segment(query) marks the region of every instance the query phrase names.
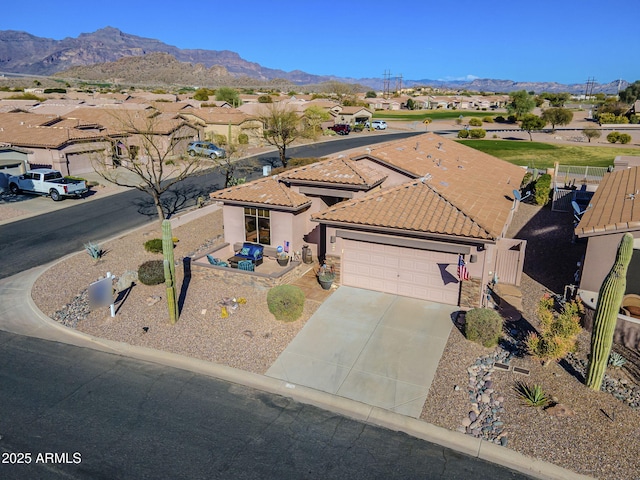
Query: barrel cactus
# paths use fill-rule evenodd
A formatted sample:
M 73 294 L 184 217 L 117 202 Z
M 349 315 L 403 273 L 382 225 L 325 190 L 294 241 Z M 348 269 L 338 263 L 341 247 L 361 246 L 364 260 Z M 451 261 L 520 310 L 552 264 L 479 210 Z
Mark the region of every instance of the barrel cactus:
M 169 312 L 170 322 L 175 325 L 179 315 L 177 296 L 174 257 L 173 253 L 174 245 L 170 221 L 164 220 L 162 223 L 162 230 L 163 234 L 162 241 L 162 248 L 164 260 L 165 285 Z
M 627 232 L 622 238 L 618 248 L 615 261 L 609 273 L 604 280 L 599 292 L 598 301 L 595 314 L 591 339 L 591 349 L 586 380 L 586 385 L 593 390 L 599 391 L 600 389 L 612 346 L 614 333 L 617 321 L 617 317 L 626 288 L 626 275 L 633 251 L 633 236 Z

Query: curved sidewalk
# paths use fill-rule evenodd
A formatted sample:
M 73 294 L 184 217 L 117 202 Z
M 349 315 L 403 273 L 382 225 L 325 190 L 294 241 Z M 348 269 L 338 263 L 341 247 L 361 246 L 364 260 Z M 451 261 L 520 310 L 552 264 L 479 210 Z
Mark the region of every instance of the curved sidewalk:
M 89 348 L 182 369 L 283 396 L 367 423 L 406 433 L 412 436 L 542 479 L 565 480 L 590 478 L 546 462 L 531 458 L 506 448 L 377 407 L 273 378 L 178 355 L 93 337 L 65 327 L 50 319 L 40 311 L 33 301 L 30 294 L 34 281 L 52 264 L 23 272 L 14 276 L 0 280 L 0 329 L 13 333 Z

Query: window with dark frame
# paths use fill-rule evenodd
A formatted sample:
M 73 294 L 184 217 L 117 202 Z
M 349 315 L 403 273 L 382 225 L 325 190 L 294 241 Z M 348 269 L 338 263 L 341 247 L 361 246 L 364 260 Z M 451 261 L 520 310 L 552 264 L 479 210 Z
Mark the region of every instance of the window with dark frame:
M 270 245 L 270 211 L 266 209 L 263 209 L 244 207 L 245 229 L 245 238 L 247 242 L 259 243 L 265 245 Z

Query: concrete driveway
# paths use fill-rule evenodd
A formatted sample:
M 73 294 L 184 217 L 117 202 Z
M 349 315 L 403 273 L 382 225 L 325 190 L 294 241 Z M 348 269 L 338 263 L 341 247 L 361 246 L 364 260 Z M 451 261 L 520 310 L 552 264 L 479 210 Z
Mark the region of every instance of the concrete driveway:
M 342 286 L 325 301 L 267 372 L 267 376 L 348 398 L 415 418 L 419 417 L 453 324 L 452 314 L 458 307 L 350 287 Z

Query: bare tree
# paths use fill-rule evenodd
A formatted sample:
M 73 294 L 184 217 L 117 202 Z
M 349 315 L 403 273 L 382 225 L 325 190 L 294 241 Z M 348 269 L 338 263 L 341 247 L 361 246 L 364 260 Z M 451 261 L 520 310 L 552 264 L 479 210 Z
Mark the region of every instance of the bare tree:
M 166 217 L 160 197 L 174 185 L 182 181 L 199 168 L 202 161 L 200 157 L 184 155 L 187 144 L 198 131 L 183 119 L 177 119 L 159 114 L 149 114 L 141 112 L 113 113 L 113 127 L 106 139 L 111 145 L 111 156 L 107 155 L 95 156 L 92 163 L 95 170 L 102 178 L 117 185 L 136 189 L 151 196 L 160 222 Z
M 289 107 L 276 103 L 271 104 L 265 104 L 265 109 L 262 114 L 257 117 L 263 124 L 263 137 L 267 143 L 277 147 L 283 168 L 287 166 L 286 151 L 286 147 L 302 135 L 302 131 L 300 127 L 300 117 L 294 110 Z

